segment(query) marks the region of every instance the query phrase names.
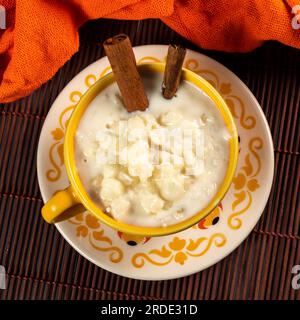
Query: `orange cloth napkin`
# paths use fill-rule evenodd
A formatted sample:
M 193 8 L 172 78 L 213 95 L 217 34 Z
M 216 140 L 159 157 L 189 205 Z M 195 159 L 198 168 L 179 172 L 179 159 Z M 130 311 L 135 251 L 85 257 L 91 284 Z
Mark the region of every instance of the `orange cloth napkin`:
M 79 46 L 78 29 L 86 20 L 104 17 L 108 18 L 129 19 L 159 18 L 180 34 L 202 47 L 216 50 L 245 52 L 253 49 L 260 45 L 266 40 L 277 40 L 287 45 L 300 48 L 300 30 L 293 29 L 291 22 L 293 18 L 292 7 L 300 3 L 300 1 L 290 0 L 166 0 L 123 0 L 113 1 L 101 0 L 97 1 L 79 0 L 0 0 L 0 5 L 6 8 L 6 30 L 0 30 L 0 102 L 8 102 L 27 95 L 53 76 L 58 69 L 77 51 Z

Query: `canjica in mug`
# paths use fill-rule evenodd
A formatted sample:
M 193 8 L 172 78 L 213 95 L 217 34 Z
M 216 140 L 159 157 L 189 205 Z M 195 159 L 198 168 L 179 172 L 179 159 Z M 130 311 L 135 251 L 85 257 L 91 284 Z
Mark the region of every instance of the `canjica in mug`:
M 218 92 L 203 78 L 187 69 L 182 69 L 182 81 L 176 96 L 171 100 L 164 100 L 159 89 L 165 64 L 153 63 L 139 65 L 138 69 L 143 78 L 150 103 L 149 108 L 143 112 L 128 113 L 122 106 L 122 100 L 118 93 L 113 73 L 108 74 L 96 82 L 82 97 L 68 121 L 64 144 L 64 162 L 70 183 L 69 187 L 56 193 L 42 208 L 42 214 L 45 220 L 51 223 L 57 221 L 67 210 L 69 214 L 77 213 L 79 205 L 93 214 L 102 222 L 115 229 L 127 233 L 148 236 L 161 236 L 181 231 L 195 224 L 206 216 L 215 208 L 225 195 L 231 184 L 237 164 L 238 154 L 238 136 L 236 127 L 228 106 Z M 205 149 L 208 156 L 206 166 L 199 160 L 196 167 L 188 163 L 189 156 L 174 156 L 174 151 L 168 142 L 168 150 L 164 150 L 163 134 L 171 129 L 185 128 L 190 136 L 203 132 L 202 126 L 210 135 L 203 135 L 196 141 L 202 141 L 202 157 Z M 114 130 L 113 134 L 118 138 L 124 138 L 124 134 L 120 131 L 120 124 L 126 125 L 126 133 L 131 134 L 126 148 L 114 152 L 123 162 L 106 164 L 101 162 L 102 143 L 106 143 L 107 150 L 111 150 L 115 144 L 108 141 L 108 135 Z M 152 158 L 149 163 L 145 156 L 149 146 L 155 146 L 159 156 L 151 151 Z M 85 138 L 90 135 L 98 137 L 93 150 L 88 151 L 88 145 L 93 140 Z M 165 165 L 164 161 L 171 153 L 173 164 Z M 125 150 L 128 161 L 121 159 L 122 150 Z M 94 134 L 97 127 L 94 122 L 99 120 L 99 130 Z M 189 142 L 195 152 L 195 140 Z M 139 167 L 137 160 L 140 156 L 143 165 Z M 100 171 L 93 177 L 93 169 Z M 219 162 L 216 156 L 223 157 Z M 173 135 L 173 140 L 180 140 Z M 93 185 L 90 189 L 89 180 Z M 154 158 L 158 161 L 152 164 Z M 121 120 L 115 119 L 120 115 Z M 117 142 L 118 148 L 121 142 Z

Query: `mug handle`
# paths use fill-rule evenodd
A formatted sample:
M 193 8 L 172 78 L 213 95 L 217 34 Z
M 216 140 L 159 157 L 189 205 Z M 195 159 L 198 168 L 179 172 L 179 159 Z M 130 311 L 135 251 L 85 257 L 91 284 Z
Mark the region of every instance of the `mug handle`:
M 74 215 L 79 213 L 77 206 L 81 204 L 79 200 L 73 190 L 71 185 L 64 190 L 59 191 L 55 193 L 51 199 L 46 202 L 42 209 L 42 215 L 45 221 L 49 223 L 53 223 L 58 220 L 61 215 L 67 211 L 70 211 L 68 215 Z M 82 209 L 79 211 L 83 212 L 85 209 L 81 206 Z

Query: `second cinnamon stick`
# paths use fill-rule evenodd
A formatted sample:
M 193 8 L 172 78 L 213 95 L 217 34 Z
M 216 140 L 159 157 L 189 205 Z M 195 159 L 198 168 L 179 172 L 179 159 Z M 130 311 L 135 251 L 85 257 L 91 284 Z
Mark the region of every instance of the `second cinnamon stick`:
M 164 99 L 171 99 L 175 94 L 177 90 L 180 80 L 182 67 L 186 52 L 186 49 L 180 46 L 176 45 L 169 45 L 166 64 L 164 75 L 163 88 L 162 87 Z
M 110 63 L 123 99 L 126 108 L 128 112 L 138 111 L 136 110 L 144 111 L 149 105 L 148 99 L 145 93 L 142 81 L 137 69 L 135 57 L 132 48 L 131 43 L 127 35 L 121 34 L 106 40 L 103 45 Z

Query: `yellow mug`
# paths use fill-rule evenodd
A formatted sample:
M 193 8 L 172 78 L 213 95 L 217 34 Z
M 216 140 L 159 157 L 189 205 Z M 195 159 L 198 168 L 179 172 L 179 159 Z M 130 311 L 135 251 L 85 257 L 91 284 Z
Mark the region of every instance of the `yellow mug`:
M 165 227 L 145 227 L 126 224 L 116 220 L 105 213 L 91 200 L 80 179 L 75 165 L 74 138 L 76 131 L 82 116 L 91 102 L 102 90 L 115 81 L 113 73 L 108 74 L 96 82 L 82 97 L 72 114 L 69 120 L 66 132 L 64 144 L 64 161 L 68 177 L 70 182 L 70 186 L 64 190 L 58 192 L 46 203 L 42 209 L 42 216 L 49 224 L 57 221 L 67 210 L 70 215 L 78 213 L 79 205 L 95 215 L 95 217 L 109 226 L 125 233 L 147 236 L 161 236 L 181 231 L 195 224 L 209 214 L 218 204 L 223 198 L 228 190 L 233 178 L 237 163 L 238 155 L 238 136 L 236 127 L 228 106 L 220 95 L 208 82 L 198 75 L 187 69 L 183 69 L 182 76 L 183 79 L 192 83 L 206 93 L 212 100 L 222 116 L 230 134 L 229 145 L 230 149 L 229 156 L 229 160 L 226 174 L 218 191 L 214 197 L 204 209 L 187 219 L 176 224 Z M 162 73 L 164 72 L 164 64 L 158 63 L 153 63 L 149 64 L 142 64 L 138 66 L 139 71 Z

